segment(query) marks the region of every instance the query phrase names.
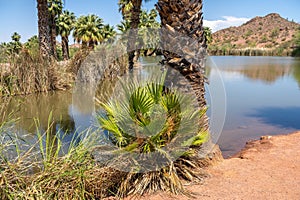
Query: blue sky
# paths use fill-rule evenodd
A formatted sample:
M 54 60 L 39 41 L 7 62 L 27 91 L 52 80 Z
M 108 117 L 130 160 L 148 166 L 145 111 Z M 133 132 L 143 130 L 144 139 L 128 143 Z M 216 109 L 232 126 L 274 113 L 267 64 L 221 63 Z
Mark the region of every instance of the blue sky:
M 205 25 L 210 26 L 214 31 L 231 26 L 236 26 L 241 24 L 256 16 L 263 16 L 274 12 L 278 13 L 283 17 L 300 23 L 300 0 L 204 0 L 204 5 L 203 9 L 204 15 Z M 37 33 L 37 17 L 36 0 L 0 0 L 0 42 L 5 42 L 10 41 L 10 37 L 15 31 L 21 34 L 22 38 L 22 42 L 24 42 L 29 38 Z M 103 18 L 105 23 L 109 23 L 116 26 L 121 20 L 121 16 L 118 11 L 117 0 L 65 0 L 66 3 L 65 8 L 75 13 L 76 16 L 85 15 L 93 12 Z M 150 10 L 158 0 L 153 0 L 147 3 L 144 3 L 144 8 Z

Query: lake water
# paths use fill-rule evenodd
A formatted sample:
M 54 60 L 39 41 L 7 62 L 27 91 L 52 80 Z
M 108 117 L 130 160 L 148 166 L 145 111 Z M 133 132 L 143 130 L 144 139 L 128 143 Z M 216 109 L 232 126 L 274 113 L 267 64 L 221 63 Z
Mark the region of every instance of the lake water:
M 207 58 L 207 73 L 210 83 L 207 87 L 208 92 L 207 97 L 210 108 L 208 114 L 212 118 L 211 123 L 212 133 L 216 135 L 215 140 L 220 146 L 225 157 L 232 155 L 238 151 L 244 146 L 245 142 L 251 139 L 258 139 L 262 135 L 273 135 L 292 132 L 296 130 L 300 130 L 300 59 L 285 57 L 245 57 L 223 56 L 217 56 Z M 75 99 L 71 91 L 64 92 L 54 92 L 47 94 L 32 95 L 20 98 L 13 98 L 5 102 L 1 102 L 7 104 L 1 114 L 0 120 L 6 118 L 7 113 L 14 111 L 15 115 L 21 119 L 15 124 L 14 130 L 22 134 L 31 133 L 35 133 L 35 125 L 32 119 L 35 118 L 39 119 L 42 128 L 45 129 L 47 124 L 48 118 L 51 111 L 56 122 L 56 128 L 73 132 L 76 130 L 81 130 L 93 124 L 93 109 L 88 102 L 92 102 L 92 96 L 86 95 L 82 95 L 79 99 Z M 147 65 L 156 65 L 159 58 L 142 58 L 142 62 L 144 69 L 140 72 L 147 71 Z M 72 138 L 71 134 L 67 137 Z M 157 65 L 158 69 L 161 67 Z

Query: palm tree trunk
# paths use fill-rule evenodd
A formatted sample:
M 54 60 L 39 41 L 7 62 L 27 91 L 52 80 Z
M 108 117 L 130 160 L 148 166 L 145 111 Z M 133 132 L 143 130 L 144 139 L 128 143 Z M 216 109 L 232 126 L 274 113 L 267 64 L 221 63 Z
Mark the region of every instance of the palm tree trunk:
M 63 59 L 65 60 L 69 60 L 69 49 L 68 42 L 68 38 L 69 37 L 66 36 L 62 37 L 62 47 Z
M 40 54 L 43 58 L 47 58 L 50 59 L 50 58 L 53 54 L 53 52 L 51 46 L 51 40 L 49 24 L 49 14 L 48 9 L 47 0 L 37 0 L 38 18 L 39 46 L 39 50 Z
M 130 71 L 133 67 L 134 65 L 134 59 L 136 47 L 137 31 L 140 20 L 140 17 L 142 0 L 132 0 L 133 7 L 131 11 L 130 24 L 129 38 L 128 39 L 127 48 L 129 63 L 129 67 Z
M 201 108 L 206 108 L 205 91 L 205 67 L 206 43 L 204 35 L 202 8 L 202 0 L 158 0 L 156 7 L 161 18 L 161 22 L 163 29 L 165 29 L 161 35 L 161 44 L 163 49 L 174 49 L 174 51 L 164 51 L 163 54 L 164 55 L 166 64 L 180 72 L 191 84 L 195 93 Z M 206 119 L 201 124 L 202 128 L 208 129 L 208 120 Z M 176 50 L 180 50 L 180 55 L 176 54 Z M 184 36 L 191 39 L 189 40 L 183 39 Z M 193 44 L 188 44 L 193 40 Z M 178 37 L 181 34 L 183 37 Z
M 50 16 L 51 20 L 50 18 L 50 25 L 51 39 L 52 49 L 52 53 L 56 60 L 57 60 L 56 44 L 56 29 L 55 16 Z

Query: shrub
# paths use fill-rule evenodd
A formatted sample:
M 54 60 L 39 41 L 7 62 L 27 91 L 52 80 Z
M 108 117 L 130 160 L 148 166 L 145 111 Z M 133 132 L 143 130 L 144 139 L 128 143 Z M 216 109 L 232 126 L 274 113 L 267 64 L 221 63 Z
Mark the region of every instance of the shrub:
M 114 97 L 107 103 L 99 102 L 104 111 L 98 115 L 98 120 L 101 128 L 107 131 L 108 138 L 112 143 L 115 154 L 115 158 L 109 161 L 110 165 L 117 166 L 122 169 L 127 169 L 129 173 L 125 181 L 121 185 L 119 192 L 121 195 L 126 194 L 142 194 L 146 191 L 155 191 L 155 187 L 164 190 L 170 190 L 175 193 L 182 191 L 182 184 L 179 177 L 189 180 L 195 178 L 199 178 L 195 171 L 197 164 L 188 159 L 195 153 L 190 146 L 200 146 L 208 139 L 208 133 L 197 126 L 204 115 L 205 110 L 197 110 L 191 109 L 192 101 L 192 97 L 164 88 L 164 78 L 161 76 L 155 84 L 152 78 L 143 85 L 134 80 L 128 83 L 121 82 L 122 90 L 118 95 L 118 98 Z

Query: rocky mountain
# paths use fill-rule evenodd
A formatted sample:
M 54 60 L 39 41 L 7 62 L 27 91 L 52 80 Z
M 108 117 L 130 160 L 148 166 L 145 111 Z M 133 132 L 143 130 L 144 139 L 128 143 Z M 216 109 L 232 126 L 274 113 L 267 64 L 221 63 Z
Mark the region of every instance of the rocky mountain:
M 232 27 L 221 30 L 213 33 L 212 38 L 213 36 L 212 42 L 209 46 L 210 51 L 234 49 L 244 49 L 248 48 L 257 49 L 276 49 L 282 51 L 292 50 L 294 39 L 300 29 L 300 24 L 283 18 L 278 14 L 272 13 L 262 17 L 256 17 L 252 19 L 244 24 L 238 27 Z

